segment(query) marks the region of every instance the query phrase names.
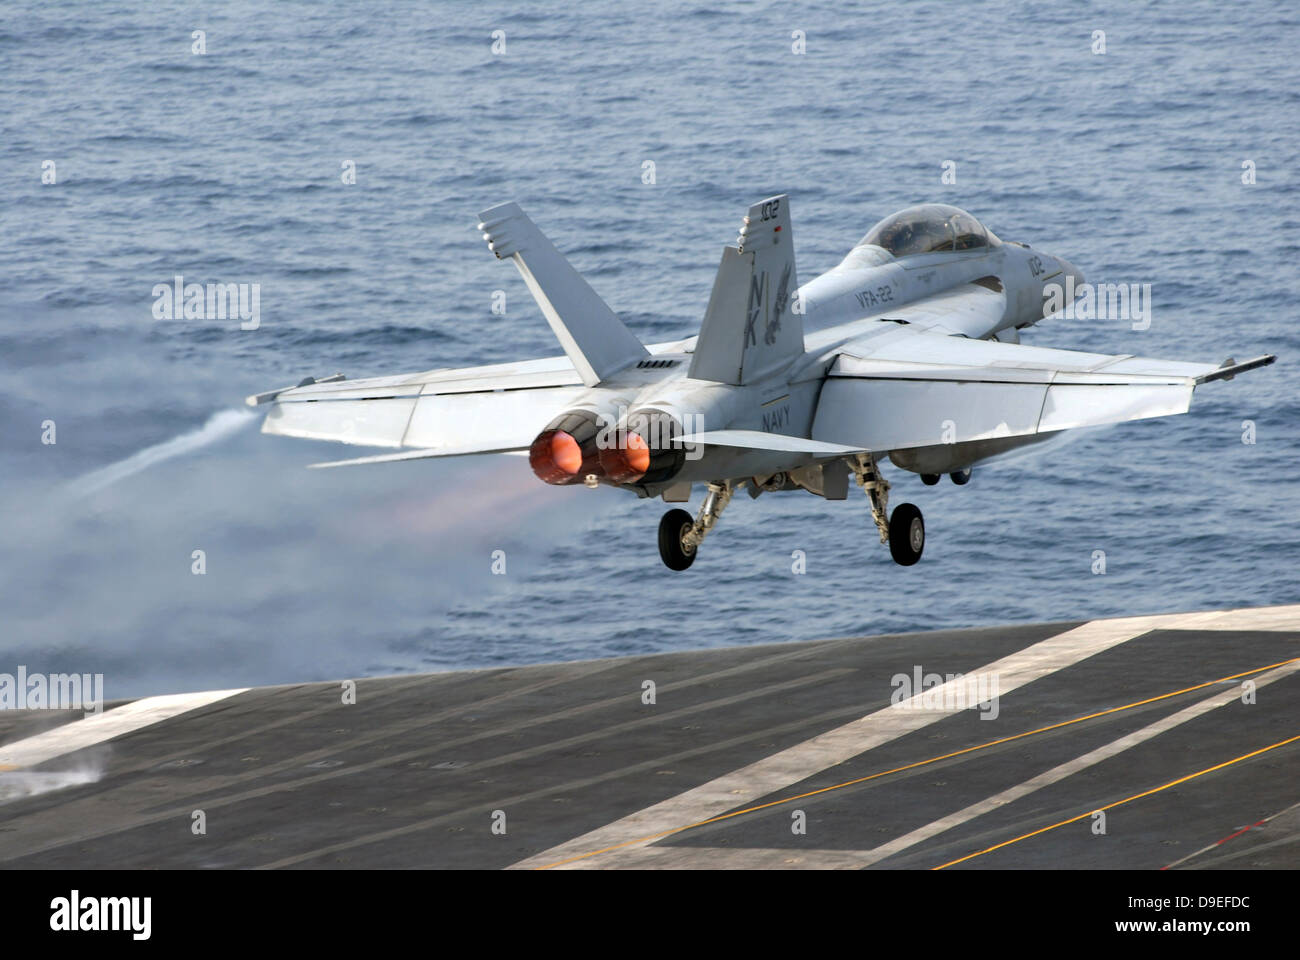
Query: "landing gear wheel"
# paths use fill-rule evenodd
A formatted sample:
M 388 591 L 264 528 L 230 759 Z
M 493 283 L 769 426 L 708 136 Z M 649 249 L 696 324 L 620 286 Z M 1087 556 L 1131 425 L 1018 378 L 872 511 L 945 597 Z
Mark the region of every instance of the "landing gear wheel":
M 955 485 L 964 485 L 969 482 L 971 475 L 971 468 L 966 469 L 950 473 L 950 478 Z
M 658 534 L 658 544 L 661 558 L 666 566 L 675 571 L 681 571 L 691 567 L 696 557 L 696 551 L 693 547 L 688 551 L 682 544 L 682 535 L 693 526 L 694 521 L 690 513 L 681 509 L 673 509 L 665 513 L 660 522 Z
M 889 521 L 889 543 L 891 555 L 896 563 L 905 566 L 913 565 L 919 560 L 923 552 L 925 536 L 924 524 L 921 512 L 914 504 L 902 503 L 894 510 Z
M 942 477 L 938 474 L 921 474 L 921 479 L 924 484 L 930 486 L 937 485 Z

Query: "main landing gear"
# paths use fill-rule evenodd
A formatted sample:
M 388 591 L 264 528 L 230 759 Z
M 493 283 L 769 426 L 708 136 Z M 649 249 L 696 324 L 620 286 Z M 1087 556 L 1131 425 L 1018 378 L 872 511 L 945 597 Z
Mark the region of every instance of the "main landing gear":
M 872 517 L 880 532 L 881 543 L 889 543 L 891 555 L 895 562 L 904 566 L 914 565 L 920 558 L 924 549 L 925 531 L 921 511 L 913 504 L 905 503 L 898 506 L 891 515 L 887 512 L 889 484 L 880 474 L 874 457 L 869 454 L 857 454 L 851 464 L 856 481 L 868 496 L 872 512 Z
M 858 454 L 849 463 L 857 482 L 868 496 L 874 521 L 880 533 L 880 542 L 888 544 L 893 561 L 904 566 L 914 565 L 920 558 L 924 549 L 925 527 L 921 511 L 913 504 L 905 503 L 888 512 L 889 483 L 880 475 L 875 459 L 870 454 Z M 708 483 L 708 492 L 696 518 L 684 509 L 673 509 L 664 514 L 659 525 L 658 546 L 663 563 L 674 571 L 686 570 L 694 563 L 699 546 L 715 525 L 735 492 L 745 480 Z
M 693 564 L 698 547 L 716 523 L 729 502 L 736 487 L 730 482 L 708 483 L 708 491 L 697 517 L 693 520 L 687 511 L 680 509 L 669 510 L 662 518 L 659 526 L 658 543 L 661 557 L 666 566 L 677 571 L 685 570 Z

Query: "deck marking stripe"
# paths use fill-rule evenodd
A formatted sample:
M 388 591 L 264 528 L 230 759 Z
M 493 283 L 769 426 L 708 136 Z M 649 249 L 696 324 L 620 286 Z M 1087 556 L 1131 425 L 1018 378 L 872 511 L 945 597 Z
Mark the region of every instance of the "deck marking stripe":
M 1111 809 L 1154 794 L 1213 772 L 1300 740 L 1300 734 L 1204 769 L 1107 805 L 1094 808 L 1074 817 L 1033 831 L 934 867 L 933 870 L 939 870 L 975 858 L 1020 841 L 1084 819 L 1096 812 Z
M 1247 826 L 1216 842 L 1215 846 L 1221 845 L 1226 842 L 1249 831 L 1251 829 L 1262 825 L 1266 822 L 1262 820 Z
M 59 726 L 8 744 L 0 745 L 0 764 L 13 769 L 32 766 L 149 726 L 178 715 L 245 692 L 248 688 L 157 696 L 140 699 L 116 708 Z
M 953 753 L 820 790 L 726 813 L 727 809 L 744 802 L 737 795 L 761 796 L 781 789 L 878 746 L 960 711 L 920 710 L 901 712 L 895 704 L 871 714 L 666 800 L 516 863 L 516 868 L 552 868 L 605 853 L 653 842 L 671 834 L 842 787 L 1014 739 L 1091 718 L 1082 717 Z M 971 673 L 957 683 L 967 683 L 972 675 L 998 674 L 1000 696 L 1035 680 L 1156 629 L 1194 626 L 1223 614 L 1218 611 L 1094 620 L 1027 647 Z M 1236 678 L 1232 676 L 1170 693 L 1156 700 Z M 941 696 L 948 683 L 912 697 Z M 715 815 L 681 822 L 700 808 Z M 1290 662 L 1285 661 L 1239 674 L 1243 676 Z M 1140 705 L 1142 701 L 1096 714 L 1100 715 Z M 631 838 L 609 842 L 631 830 L 638 831 Z M 577 852 L 591 844 L 602 844 L 595 850 Z M 645 831 L 658 820 L 663 829 Z
M 1045 639 L 972 671 L 961 679 L 920 691 L 909 699 L 878 710 L 542 852 L 513 865 L 520 868 L 549 865 L 572 858 L 573 854 L 591 855 L 584 847 L 605 851 L 642 843 L 643 834 L 653 839 L 683 829 L 680 825 L 704 823 L 749 800 L 783 790 L 831 767 L 962 711 L 958 710 L 913 709 L 930 697 L 941 703 L 964 702 L 967 681 L 985 674 L 997 674 L 999 696 L 1165 625 L 1172 625 L 1197 616 L 1168 615 L 1092 621 Z
M 1019 784 L 999 792 L 870 850 L 862 851 L 859 866 L 865 867 L 880 861 L 956 827 L 991 812 L 1148 741 L 1182 724 L 1240 700 L 1241 691 L 1235 687 L 1214 693 L 1209 697 L 1071 760 L 1058 765 Z M 1262 687 L 1300 670 L 1300 658 L 1257 678 L 1257 687 Z
M 1196 629 L 1205 630 L 1220 630 L 1234 632 L 1262 631 L 1269 632 L 1297 632 L 1300 618 L 1300 605 L 1283 605 L 1277 606 L 1218 611 L 1205 611 L 1206 621 L 1196 624 Z
M 677 827 L 656 834 L 634 839 L 612 846 L 541 866 L 535 869 L 550 869 L 645 842 L 661 839 L 670 835 L 772 807 L 841 789 L 892 774 L 901 772 L 1100 717 L 1134 708 L 1256 673 L 1300 662 L 1299 657 L 1273 665 L 1257 668 L 1131 703 L 1049 725 L 879 772 L 805 793 L 734 811 L 696 823 Z
M 1262 826 L 1300 806 L 1298 802 L 1274 814 L 1264 818 L 1256 823 L 1216 842 L 1212 843 L 1159 869 L 1163 870 L 1169 870 L 1201 854 L 1209 851 L 1231 839 L 1248 831 Z

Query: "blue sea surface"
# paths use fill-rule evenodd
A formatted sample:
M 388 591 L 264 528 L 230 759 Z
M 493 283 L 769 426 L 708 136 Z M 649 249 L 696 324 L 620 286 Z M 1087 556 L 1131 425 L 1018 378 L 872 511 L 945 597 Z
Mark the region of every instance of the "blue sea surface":
M 1300 601 L 1300 187 L 1300 8 L 1275 2 L 880 4 L 749 2 L 706 5 L 435 3 L 7 3 L 0 16 L 0 670 L 104 672 L 107 696 L 560 660 L 873 633 Z M 517 456 L 308 471 L 306 464 L 370 451 L 261 435 L 243 396 L 338 370 L 352 378 L 555 355 L 559 348 L 514 268 L 491 257 L 475 227 L 479 210 L 516 199 L 645 343 L 697 332 L 719 257 L 751 201 L 788 192 L 801 280 L 831 268 L 881 216 L 928 199 L 965 207 L 1001 235 L 1068 258 L 1096 282 L 1152 284 L 1152 322 L 1052 319 L 1027 334 L 1028 344 L 1203 361 L 1278 353 L 1276 366 L 1199 388 L 1189 415 L 1084 431 L 976 472 L 969 486 L 932 486 L 889 466 L 894 498 L 923 508 L 929 537 L 921 564 L 901 569 L 879 543 L 864 497 L 829 503 L 802 493 L 737 498 L 687 574 L 660 565 L 655 533 L 664 505 L 608 490 L 546 488 Z M 260 283 L 260 328 L 244 331 L 236 320 L 155 320 L 153 287 L 185 281 Z

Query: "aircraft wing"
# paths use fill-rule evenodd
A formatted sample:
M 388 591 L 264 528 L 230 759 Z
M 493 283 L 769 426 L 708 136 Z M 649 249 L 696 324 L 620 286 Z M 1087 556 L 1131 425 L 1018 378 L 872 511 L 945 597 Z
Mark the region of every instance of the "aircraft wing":
M 252 396 L 245 401 L 253 406 L 271 405 L 261 431 L 266 433 L 388 448 L 412 447 L 417 449 L 390 456 L 360 458 L 360 462 L 525 450 L 544 425 L 587 389 L 572 364 L 563 357 L 525 362 L 347 381 L 338 376 Z
M 811 437 L 816 440 L 881 451 L 1053 432 L 1074 427 L 1115 423 L 1187 412 L 1195 386 L 1274 362 L 1274 356 L 1221 365 L 1080 352 L 947 336 L 884 323 L 879 330 L 841 348 L 823 386 Z

